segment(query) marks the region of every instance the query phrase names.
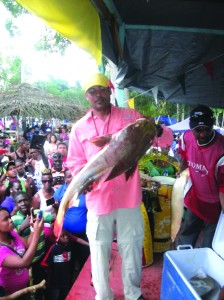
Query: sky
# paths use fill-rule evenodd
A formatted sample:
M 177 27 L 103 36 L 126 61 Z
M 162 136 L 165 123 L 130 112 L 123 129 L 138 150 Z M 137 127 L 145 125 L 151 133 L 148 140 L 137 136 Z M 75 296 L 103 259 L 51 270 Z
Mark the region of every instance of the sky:
M 27 70 L 32 74 L 29 76 L 23 76 L 27 73 L 22 71 L 22 81 L 25 82 L 32 83 L 39 80 L 47 81 L 51 77 L 67 81 L 70 86 L 74 85 L 76 81 L 80 81 L 82 83 L 89 73 L 95 72 L 98 70 L 94 59 L 86 52 L 78 47 L 74 43 L 66 49 L 64 56 L 57 54 L 38 52 L 34 50 L 34 45 L 38 40 L 38 38 L 44 30 L 45 23 L 34 15 L 24 15 L 13 21 L 19 27 L 21 34 L 14 38 L 10 38 L 8 33 L 5 28 L 5 20 L 8 18 L 12 18 L 9 12 L 4 7 L 0 1 L 0 33 L 1 39 L 0 48 L 0 52 L 2 56 L 19 55 L 22 59 L 22 70 Z

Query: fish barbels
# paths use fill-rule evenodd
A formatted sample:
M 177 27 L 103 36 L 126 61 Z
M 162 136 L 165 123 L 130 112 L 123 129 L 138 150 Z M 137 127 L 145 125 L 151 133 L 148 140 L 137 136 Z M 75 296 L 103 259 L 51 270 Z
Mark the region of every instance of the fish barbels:
M 137 165 L 138 161 L 145 153 L 151 145 L 156 134 L 156 127 L 152 122 L 146 119 L 138 119 L 138 120 L 128 125 L 115 134 L 112 135 L 108 144 L 108 134 L 105 138 L 105 147 L 92 157 L 74 178 L 73 178 L 66 191 L 61 202 L 55 223 L 54 230 L 54 234 L 58 237 L 61 231 L 63 225 L 64 215 L 72 198 L 75 196 L 75 199 L 80 194 L 87 190 L 88 187 L 95 183 L 100 183 L 104 181 L 110 180 L 124 173 L 127 180 L 133 173 Z M 100 145 L 104 145 L 104 137 L 98 137 L 101 141 Z M 97 143 L 97 139 L 95 139 L 94 143 Z

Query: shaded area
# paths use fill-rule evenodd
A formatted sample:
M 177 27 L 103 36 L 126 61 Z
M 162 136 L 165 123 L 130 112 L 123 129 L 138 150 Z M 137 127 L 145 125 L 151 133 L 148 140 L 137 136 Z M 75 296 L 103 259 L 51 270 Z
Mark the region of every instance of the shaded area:
M 74 1 L 65 0 L 61 2 L 56 0 L 51 1 L 51 7 L 43 0 L 36 1 L 41 3 L 41 10 L 35 1 L 23 0 L 16 0 L 30 11 L 36 14 L 52 27 L 90 53 L 100 62 L 102 53 L 118 66 L 118 73 L 116 77 L 116 83 L 119 88 L 128 88 L 147 93 L 155 97 L 151 89 L 158 88 L 158 99 L 165 99 L 171 102 L 194 104 L 200 103 L 214 107 L 224 108 L 224 21 L 223 15 L 224 7 L 224 1 L 218 0 L 133 0 L 126 1 L 122 0 L 100 0 L 84 1 L 74 7 Z M 80 29 L 71 36 L 74 28 Z M 91 14 L 95 18 L 89 18 Z

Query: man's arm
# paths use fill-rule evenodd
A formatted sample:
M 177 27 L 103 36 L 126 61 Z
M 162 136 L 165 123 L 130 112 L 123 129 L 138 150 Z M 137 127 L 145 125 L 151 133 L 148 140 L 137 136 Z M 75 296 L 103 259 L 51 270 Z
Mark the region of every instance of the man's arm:
M 188 168 L 188 164 L 185 158 L 181 158 L 180 161 L 180 163 L 178 173 L 179 174 L 183 171 Z

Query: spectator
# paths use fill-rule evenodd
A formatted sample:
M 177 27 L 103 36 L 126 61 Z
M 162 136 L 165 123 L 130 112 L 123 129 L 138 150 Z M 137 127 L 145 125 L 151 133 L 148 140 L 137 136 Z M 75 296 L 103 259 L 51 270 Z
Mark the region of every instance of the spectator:
M 5 191 L 5 196 L 3 201 L 1 204 L 1 206 L 6 208 L 9 212 L 12 216 L 13 215 L 15 214 L 17 210 L 15 202 L 14 197 L 17 192 L 22 190 L 22 188 L 19 180 L 11 182 L 9 182 L 9 184 Z
M 35 209 L 39 209 L 45 212 L 53 214 L 56 214 L 56 211 L 53 205 L 48 205 L 45 201 L 53 197 L 55 190 L 54 192 L 53 185 L 53 179 L 52 174 L 50 169 L 44 169 L 42 172 L 42 176 L 41 178 L 43 186 L 34 196 L 32 202 L 32 207 Z
M 17 159 L 21 159 L 25 164 L 28 161 L 29 157 L 29 152 L 30 142 L 23 138 L 20 138 L 18 142 L 18 148 L 15 152 L 11 153 L 11 157 L 13 160 Z
M 24 288 L 28 286 L 29 280 L 29 271 L 28 269 L 36 252 L 37 247 L 39 239 L 43 226 L 43 219 L 40 221 L 38 220 L 34 223 L 32 231 L 33 231 L 28 240 L 21 238 L 18 233 L 14 231 L 14 226 L 9 213 L 6 208 L 0 207 L 0 239 L 1 243 L 0 252 L 0 284 L 4 289 L 5 295 L 9 295 Z M 22 296 L 21 299 L 25 299 Z
M 16 215 L 12 216 L 12 220 L 14 224 L 15 229 L 22 238 L 28 239 L 31 233 L 30 229 L 31 211 L 31 202 L 26 193 L 18 190 L 14 197 L 17 210 Z M 41 266 L 41 262 L 44 256 L 45 252 L 45 241 L 44 230 L 42 230 L 38 243 L 37 249 L 31 265 L 32 274 L 32 280 L 35 285 L 39 283 L 44 279 L 46 279 L 46 275 L 45 270 Z M 35 299 L 42 300 L 44 293 L 41 289 L 35 293 Z M 44 222 L 51 222 L 52 216 L 44 216 Z
M 48 273 L 47 287 L 48 291 L 48 300 L 60 300 L 65 299 L 71 287 L 72 283 L 72 260 L 71 243 L 68 234 L 63 230 L 59 239 L 50 249 L 46 255 L 42 263 L 43 266 L 47 267 Z M 73 237 L 73 240 L 76 240 L 77 242 L 84 243 L 86 248 L 89 244 L 78 238 Z
M 215 119 L 212 110 L 208 107 L 203 105 L 199 105 L 190 112 L 190 117 L 189 124 L 191 129 L 183 134 L 179 142 L 179 152 L 181 159 L 179 173 L 188 167 L 190 176 L 185 188 L 185 194 L 184 203 L 187 208 L 183 222 L 176 240 L 176 245 L 191 244 L 194 248 L 198 240 L 199 235 L 203 228 L 203 236 L 200 240 L 200 247 L 212 247 L 212 242 L 218 220 L 221 210 L 224 210 L 224 137 L 213 129 Z
M 59 187 L 63 184 L 64 184 L 64 180 L 65 174 L 64 175 L 65 169 L 62 165 L 63 165 L 62 159 L 62 155 L 58 152 L 57 152 L 53 154 L 52 158 L 52 162 L 53 166 L 52 169 L 53 183 L 54 189 L 57 189 Z
M 24 182 L 26 190 L 27 193 L 29 198 L 32 198 L 37 191 L 34 180 L 31 173 L 25 171 L 25 165 L 21 159 L 16 159 L 15 162 L 15 166 L 17 171 L 17 175 L 18 179 Z
M 63 165 L 63 167 L 66 167 L 67 162 L 68 146 L 67 144 L 63 142 L 59 142 L 57 145 L 57 152 L 61 153 L 62 157 Z M 51 167 L 53 166 L 52 159 L 52 158 L 49 159 Z
M 56 136 L 52 134 L 50 137 L 49 144 L 47 146 L 47 154 L 49 158 L 53 156 L 52 155 L 57 151 L 57 138 Z
M 35 129 L 36 128 L 33 127 L 29 128 L 24 132 L 23 137 L 30 142 L 32 138 L 32 137 L 35 133 Z
M 0 119 L 0 131 L 2 131 L 5 127 L 3 123 L 1 117 Z
M 46 135 L 46 139 L 44 145 L 44 147 L 45 155 L 48 156 L 47 150 L 48 152 L 48 146 L 50 142 L 51 132 L 47 132 Z
M 43 211 L 46 215 L 51 215 L 52 217 L 52 222 L 55 220 L 57 211 L 57 204 L 48 204 L 47 200 L 52 198 L 54 194 L 53 183 L 53 179 L 52 174 L 50 169 L 44 169 L 42 172 L 42 176 L 41 178 L 43 186 L 34 196 L 32 200 L 32 207 L 35 209 L 39 209 Z M 54 242 L 55 238 L 54 238 L 52 230 L 52 225 L 54 224 L 44 223 L 44 228 L 46 243 L 46 248 L 49 249 L 50 245 Z
M 18 123 L 17 119 L 14 117 L 12 113 L 10 115 L 12 120 L 10 124 L 10 130 L 16 130 Z
M 44 132 L 42 133 L 45 134 L 46 134 L 46 131 L 48 127 L 46 123 L 47 122 L 43 122 L 40 126 L 40 131 Z
M 63 228 L 70 233 L 88 242 L 88 239 L 86 233 L 87 216 L 86 199 L 85 195 L 81 194 L 71 207 L 67 210 L 65 215 L 64 220 Z M 86 247 L 79 243 L 75 243 L 74 246 L 74 250 L 76 254 L 76 259 L 78 272 L 80 272 L 90 254 L 89 248 Z M 55 191 L 54 196 L 55 200 L 60 204 L 66 190 L 72 179 L 72 175 L 69 169 L 66 168 L 64 173 L 65 177 L 65 183 Z
M 0 139 L 0 179 L 1 177 L 5 172 L 5 165 L 8 163 L 9 159 L 6 152 L 8 151 L 5 148 L 3 140 Z
M 173 153 L 171 150 L 171 146 L 173 142 L 173 135 L 172 130 L 164 125 L 160 125 L 163 131 L 161 136 L 155 138 L 153 145 L 154 148 L 150 149 L 149 155 L 150 159 L 148 163 L 148 173 L 152 176 L 161 176 L 176 177 L 176 173 L 178 168 L 178 163 L 175 158 L 174 159 Z
M 61 127 L 61 132 L 59 134 L 59 140 L 62 142 L 68 143 L 69 137 L 69 136 L 65 127 Z
M 0 199 L 4 199 L 2 198 L 5 193 L 6 190 L 9 185 L 10 182 L 17 182 L 19 181 L 23 191 L 26 191 L 26 186 L 23 180 L 18 179 L 17 174 L 16 166 L 14 161 L 9 161 L 5 167 L 6 169 L 6 173 L 3 174 L 0 180 L 1 185 L 0 194 Z
M 16 159 L 15 161 L 15 165 L 17 172 L 17 177 L 23 180 L 24 181 L 26 181 L 27 177 L 27 175 L 31 174 L 29 172 L 28 174 L 25 170 L 25 165 L 21 159 Z
M 26 167 L 31 171 L 29 171 L 33 176 L 37 190 L 40 190 L 42 187 L 42 180 L 41 182 L 42 174 L 42 170 L 43 170 L 49 167 L 49 162 L 47 158 L 44 153 L 44 150 L 42 149 L 30 149 L 30 151 L 31 159 L 26 163 Z

